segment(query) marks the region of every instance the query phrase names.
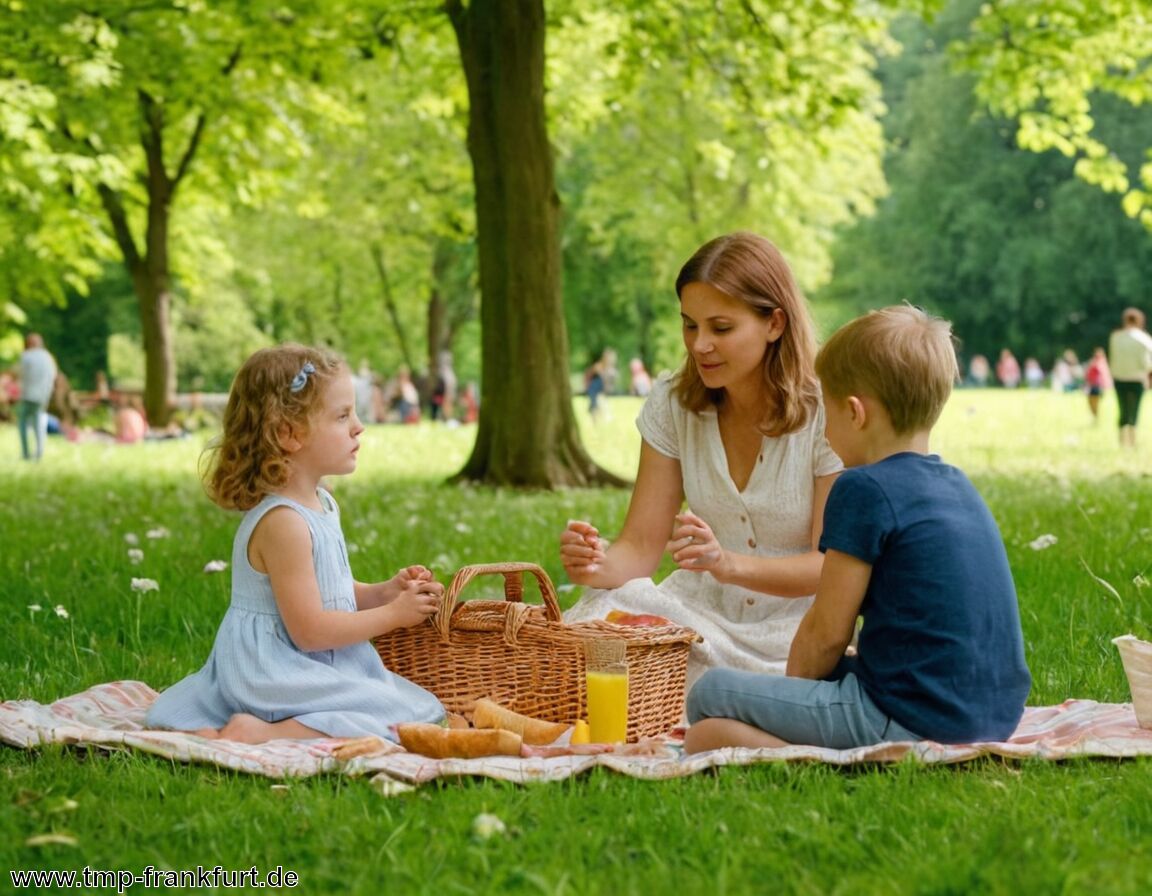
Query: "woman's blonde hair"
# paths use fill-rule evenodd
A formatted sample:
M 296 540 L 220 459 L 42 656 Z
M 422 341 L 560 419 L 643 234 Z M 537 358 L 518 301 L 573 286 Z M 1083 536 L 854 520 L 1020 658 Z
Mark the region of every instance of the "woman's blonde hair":
M 807 423 L 819 400 L 819 386 L 813 369 L 816 346 L 813 325 L 807 304 L 785 259 L 773 243 L 755 233 L 735 232 L 712 240 L 701 247 L 683 266 L 676 280 L 676 293 L 680 297 L 684 287 L 692 283 L 703 283 L 744 302 L 756 312 L 766 317 L 779 308 L 785 316 L 785 328 L 779 339 L 767 345 L 763 361 L 763 379 L 766 401 L 760 429 L 767 436 L 780 436 L 799 430 Z M 674 393 L 683 406 L 692 411 L 699 412 L 723 402 L 723 389 L 710 389 L 703 382 L 693 360 L 689 354 L 680 368 L 673 387 Z
M 932 427 L 937 420 L 959 375 L 953 335 L 948 322 L 909 305 L 876 309 L 848 323 L 835 332 L 821 348 L 816 359 L 816 371 L 825 390 L 832 397 L 842 399 L 852 395 L 866 395 L 879 401 L 886 409 L 896 434 Z
M 319 406 L 324 387 L 344 365 L 339 357 L 327 351 L 296 344 L 285 344 L 256 351 L 243 365 L 233 381 L 223 418 L 223 432 L 205 452 L 202 476 L 207 492 L 214 502 L 227 509 L 249 510 L 265 496 L 283 487 L 288 479 L 288 454 L 282 443 L 285 435 L 306 436 L 312 416 Z

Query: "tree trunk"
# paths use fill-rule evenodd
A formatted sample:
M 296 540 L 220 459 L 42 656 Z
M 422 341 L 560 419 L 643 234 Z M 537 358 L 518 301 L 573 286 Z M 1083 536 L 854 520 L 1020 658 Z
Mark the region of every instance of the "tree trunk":
M 102 184 L 98 190 L 107 213 L 137 300 L 145 359 L 144 411 L 151 426 L 165 426 L 169 421 L 175 397 L 175 366 L 171 339 L 169 270 L 167 236 L 168 202 L 157 203 L 155 195 L 149 195 L 147 235 L 148 253 L 142 256 L 131 233 L 126 213 L 118 193 Z
M 483 400 L 474 452 L 456 477 L 493 484 L 543 488 L 625 483 L 593 463 L 582 445 L 574 416 L 568 371 L 568 351 L 560 285 L 559 206 L 544 110 L 544 63 L 545 15 L 541 0 L 448 0 L 446 7 L 456 33 L 470 98 L 468 142 L 475 182 L 481 311 Z
M 174 353 L 172 347 L 170 317 L 171 295 L 168 286 L 168 272 L 166 267 L 161 271 L 146 271 L 141 278 L 134 278 L 141 323 L 145 358 L 145 381 L 143 401 L 146 418 L 151 426 L 163 427 L 169 422 L 175 402 L 176 386 Z

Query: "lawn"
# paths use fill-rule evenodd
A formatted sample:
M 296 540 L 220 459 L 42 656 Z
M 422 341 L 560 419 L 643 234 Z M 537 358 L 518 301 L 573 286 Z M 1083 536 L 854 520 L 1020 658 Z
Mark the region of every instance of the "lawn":
M 53 747 L 31 752 L 0 748 L 0 892 L 9 890 L 9 869 L 246 869 L 294 871 L 302 893 L 783 894 L 1152 893 L 1152 761 L 979 762 L 953 767 L 901 765 L 840 770 L 820 765 L 765 764 L 653 784 L 600 771 L 558 784 L 522 787 L 486 780 L 438 782 L 402 796 L 384 797 L 366 781 L 327 777 L 282 783 L 144 756 Z M 195 476 L 202 438 L 132 446 L 72 445 L 53 440 L 41 465 L 21 464 L 11 426 L 0 428 L 5 499 L 0 508 L 0 604 L 9 634 L 0 661 L 0 699 L 52 700 L 103 681 L 130 677 L 162 688 L 201 664 L 228 599 L 228 574 L 204 573 L 206 562 L 228 558 L 236 519 L 209 504 Z M 1112 398 L 1094 427 L 1082 395 L 981 390 L 955 393 L 932 447 L 970 472 L 1001 525 L 1018 586 L 1036 705 L 1073 697 L 1125 702 L 1128 690 L 1111 637 L 1128 632 L 1152 637 L 1152 408 L 1147 408 L 1137 453 L 1117 449 Z M 616 490 L 527 493 L 443 485 L 468 454 L 473 431 L 426 425 L 373 428 L 366 433 L 359 472 L 336 484 L 355 570 L 361 579 L 383 578 L 406 562 L 426 562 L 446 580 L 460 564 L 515 559 L 539 561 L 558 582 L 565 605 L 576 597 L 564 581 L 554 545 L 567 518 L 585 516 L 610 533 L 623 519 L 628 493 Z M 611 399 L 611 419 L 592 426 L 576 404 L 589 449 L 607 467 L 630 475 L 638 452 L 635 399 Z M 479 813 L 495 813 L 508 829 L 486 840 L 472 835 L 472 821 Z M 154 578 L 158 591 L 134 592 L 132 578 Z

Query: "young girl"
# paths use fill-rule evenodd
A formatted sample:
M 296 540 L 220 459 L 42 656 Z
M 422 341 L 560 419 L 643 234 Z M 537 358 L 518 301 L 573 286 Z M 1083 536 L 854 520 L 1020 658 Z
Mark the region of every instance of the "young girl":
M 675 377 L 656 380 L 637 421 L 643 440 L 635 487 L 622 531 L 610 547 L 588 521 L 572 521 L 561 535 L 561 559 L 571 581 L 590 587 L 565 616 L 570 622 L 604 617 L 611 609 L 664 616 L 696 630 L 705 640 L 693 647 L 688 666 L 689 685 L 707 667 L 719 665 L 782 674 L 792 638 L 818 584 L 823 559 L 817 548 L 825 499 L 841 464 L 823 436 L 824 417 L 814 370 L 815 338 L 807 306 L 782 255 L 770 241 L 751 233 L 733 233 L 704 244 L 684 265 L 675 283 L 687 357 Z M 679 568 L 657 586 L 651 578 L 667 549 Z
M 259 350 L 240 368 L 224 414 L 223 435 L 213 448 L 205 480 L 210 496 L 221 507 L 246 511 L 234 541 L 232 598 L 205 667 L 160 694 L 147 715 L 147 725 L 251 743 L 280 738 L 380 736 L 395 740 L 394 724 L 413 721 L 438 722 L 445 711 L 434 695 L 385 669 L 368 639 L 393 629 L 416 625 L 437 610 L 444 589 L 423 566 L 409 566 L 384 583 L 366 584 L 353 580 L 335 501 L 320 485 L 322 477 L 353 472 L 363 426 L 355 414 L 355 389 L 349 368 L 328 353 L 296 344 Z

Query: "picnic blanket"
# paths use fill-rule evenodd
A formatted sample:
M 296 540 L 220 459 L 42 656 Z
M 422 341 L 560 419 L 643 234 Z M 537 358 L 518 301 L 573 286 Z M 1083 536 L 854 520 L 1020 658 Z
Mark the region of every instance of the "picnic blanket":
M 381 793 L 394 794 L 441 777 L 483 776 L 519 783 L 558 781 L 599 766 L 640 779 L 659 780 L 694 774 L 708 769 L 778 761 L 813 761 L 845 766 L 868 763 L 890 763 L 910 758 L 928 764 L 966 762 L 986 755 L 1014 759 L 1061 760 L 1080 757 L 1127 758 L 1152 755 L 1152 730 L 1139 728 L 1132 706 L 1072 698 L 1059 705 L 1028 707 L 1015 734 L 1008 741 L 946 746 L 928 741 L 889 743 L 845 750 L 803 746 L 752 749 L 733 748 L 683 756 L 680 733 L 673 732 L 649 746 L 648 755 L 597 754 L 436 760 L 413 754 L 381 739 L 279 740 L 256 745 L 209 739 L 186 733 L 144 729 L 145 714 L 158 692 L 139 680 L 101 684 L 49 704 L 20 699 L 0 703 L 0 742 L 25 750 L 48 744 L 90 745 L 108 750 L 131 749 L 183 762 L 199 762 L 280 780 L 329 773 L 368 777 Z

